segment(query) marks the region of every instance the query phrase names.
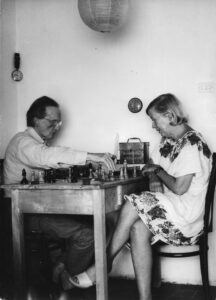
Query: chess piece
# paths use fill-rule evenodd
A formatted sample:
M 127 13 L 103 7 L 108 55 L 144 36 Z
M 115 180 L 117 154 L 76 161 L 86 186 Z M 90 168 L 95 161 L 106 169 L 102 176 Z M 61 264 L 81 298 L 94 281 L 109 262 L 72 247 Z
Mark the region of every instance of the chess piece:
M 136 178 L 137 177 L 137 173 L 136 166 L 134 166 L 133 169 L 133 178 Z
M 54 169 L 47 169 L 49 170 L 45 170 L 45 182 L 50 183 L 55 183 L 56 180 L 55 175 Z
M 79 171 L 77 167 L 78 166 L 71 166 L 69 169 L 69 182 L 74 183 L 78 181 L 77 179 L 79 176 Z
M 55 177 L 55 173 L 54 169 L 50 169 L 50 173 L 49 180 L 50 183 L 55 183 L 56 179 Z
M 125 160 L 124 159 L 123 166 L 123 174 L 125 179 L 129 178 L 128 177 L 127 165 L 127 161 Z
M 72 167 L 69 167 L 68 170 L 68 182 L 71 183 L 72 181 Z
M 120 175 L 119 179 L 124 179 L 124 175 L 123 168 L 122 166 L 120 170 Z
M 45 169 L 44 172 L 44 181 L 45 183 L 49 183 L 49 169 Z
M 109 173 L 109 177 L 110 181 L 114 181 L 114 175 L 112 170 L 110 170 Z
M 40 185 L 42 183 L 44 183 L 44 171 L 39 171 L 38 175 L 39 177 L 39 181 Z
M 89 179 L 93 179 L 93 171 L 91 167 L 89 170 Z
M 99 163 L 98 168 L 98 179 L 100 180 L 102 177 L 102 165 L 103 164 Z
M 103 170 L 101 170 L 101 180 L 104 181 L 105 181 L 106 177 L 105 179 L 105 171 Z
M 31 171 L 31 183 L 34 183 L 35 181 L 35 171 Z
M 39 184 L 39 179 L 37 178 L 36 180 L 36 175 L 34 170 L 32 170 L 31 175 L 31 182 L 30 180 L 31 184 Z
M 27 179 L 26 178 L 26 171 L 24 168 L 22 171 L 22 179 L 20 183 L 23 184 L 28 184 L 29 183 Z
M 99 179 L 98 172 L 97 168 L 94 173 L 93 171 L 93 176 L 95 179 Z

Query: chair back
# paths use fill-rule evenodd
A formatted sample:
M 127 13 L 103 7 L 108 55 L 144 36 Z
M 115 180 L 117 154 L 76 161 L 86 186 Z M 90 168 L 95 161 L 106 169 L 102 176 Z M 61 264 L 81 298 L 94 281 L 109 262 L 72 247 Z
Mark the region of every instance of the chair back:
M 4 159 L 0 159 L 0 184 L 3 184 L 3 165 Z
M 212 232 L 213 224 L 213 209 L 214 199 L 216 180 L 216 153 L 214 152 L 212 156 L 212 167 L 210 175 L 209 182 L 207 190 L 205 203 L 204 222 L 204 234 L 208 234 L 208 232 Z

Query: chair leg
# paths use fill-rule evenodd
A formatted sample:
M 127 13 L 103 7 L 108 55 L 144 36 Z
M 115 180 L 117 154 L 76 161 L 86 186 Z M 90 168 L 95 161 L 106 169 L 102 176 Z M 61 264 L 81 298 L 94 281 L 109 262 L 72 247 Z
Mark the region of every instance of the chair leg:
M 205 298 L 205 300 L 210 300 L 210 288 L 209 284 L 208 267 L 208 244 L 207 237 L 203 237 L 201 241 L 200 242 L 200 263 L 202 279 L 204 292 Z
M 157 288 L 159 288 L 161 285 L 161 267 L 160 258 L 154 250 L 153 252 L 153 258 L 152 275 L 152 287 Z

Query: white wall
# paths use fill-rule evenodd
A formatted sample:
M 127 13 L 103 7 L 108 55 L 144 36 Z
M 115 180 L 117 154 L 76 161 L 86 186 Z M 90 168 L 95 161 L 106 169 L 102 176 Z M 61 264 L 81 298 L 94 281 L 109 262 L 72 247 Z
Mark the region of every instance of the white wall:
M 9 37 L 10 42 L 4 40 L 9 51 L 4 52 L 4 65 L 3 70 L 8 72 L 4 84 L 5 89 L 16 87 L 16 92 L 3 93 L 4 108 L 6 112 L 6 116 L 4 128 L 5 140 L 9 140 L 14 132 L 25 128 L 25 115 L 26 111 L 35 98 L 45 94 L 57 100 L 62 107 L 64 126 L 58 138 L 58 143 L 89 151 L 114 151 L 115 134 L 119 133 L 120 141 L 126 141 L 128 137 L 138 136 L 144 141 L 150 141 L 152 147 L 159 136 L 152 130 L 150 120 L 146 117 L 144 109 L 138 114 L 129 113 L 127 106 L 130 97 L 140 97 L 145 107 L 155 97 L 162 93 L 169 92 L 176 94 L 186 107 L 191 118 L 191 125 L 202 132 L 212 149 L 216 152 L 216 141 L 214 134 L 216 127 L 216 37 L 215 33 L 216 23 L 216 0 L 141 0 L 131 1 L 130 13 L 127 24 L 117 32 L 110 34 L 102 34 L 89 29 L 82 21 L 79 15 L 76 0 L 16 0 L 16 33 L 14 33 L 14 24 L 5 27 L 4 36 L 10 27 Z M 182 276 L 177 277 L 177 281 L 194 283 L 201 282 L 198 261 L 190 259 L 187 263 Z M 13 52 L 21 52 L 21 69 L 25 78 L 19 83 L 14 83 L 9 80 Z M 210 275 L 211 283 L 216 284 L 216 275 L 214 271 L 216 263 L 215 231 L 210 239 Z M 173 261 L 171 267 L 169 263 L 163 263 L 163 279 L 172 281 L 179 263 Z M 0 155 L 3 156 L 6 143 L 0 147 Z M 5 6 L 14 1 L 3 0 Z M 7 10 L 8 21 L 13 20 Z M 17 116 L 18 120 L 14 121 L 10 122 Z M 12 40 L 16 36 L 16 44 Z
M 5 148 L 12 135 L 14 135 L 17 131 L 17 122 L 18 116 L 17 107 L 18 105 L 17 100 L 17 96 L 16 85 L 11 79 L 11 75 L 13 63 L 13 53 L 15 52 L 16 38 L 16 25 L 15 4 L 15 0 L 10 0 L 3 2 L 0 1 L 0 71 L 0 126 L 0 157 L 2 158 L 4 155 Z

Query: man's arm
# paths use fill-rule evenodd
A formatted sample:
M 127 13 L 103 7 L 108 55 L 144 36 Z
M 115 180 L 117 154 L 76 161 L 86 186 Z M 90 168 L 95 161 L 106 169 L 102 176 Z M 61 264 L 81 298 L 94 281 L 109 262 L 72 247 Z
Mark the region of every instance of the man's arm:
M 100 163 L 102 164 L 102 168 L 107 172 L 110 170 L 114 171 L 116 168 L 115 169 L 115 164 L 112 158 L 112 155 L 108 153 L 87 153 L 87 156 L 86 163 L 94 163 L 98 164 Z
M 100 162 L 105 170 L 115 170 L 115 166 L 110 154 L 106 153 L 88 153 L 85 151 L 76 151 L 69 147 L 55 146 L 47 146 L 44 144 L 38 143 L 33 140 L 28 138 L 20 140 L 13 151 L 16 151 L 16 157 L 26 165 L 30 166 L 33 168 L 58 168 L 64 165 L 84 165 L 87 163 L 94 163 L 99 164 Z

